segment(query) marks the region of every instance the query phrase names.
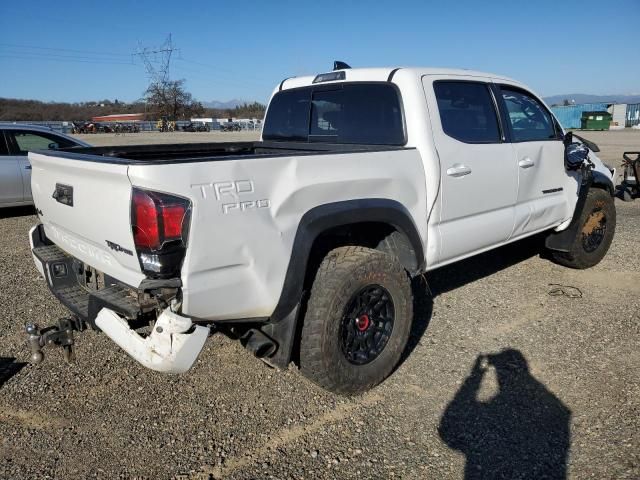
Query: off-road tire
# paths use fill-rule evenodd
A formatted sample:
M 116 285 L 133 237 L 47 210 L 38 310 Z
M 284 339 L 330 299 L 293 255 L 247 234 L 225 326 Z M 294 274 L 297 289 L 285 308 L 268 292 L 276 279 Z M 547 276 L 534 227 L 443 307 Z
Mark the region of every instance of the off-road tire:
M 413 317 L 413 302 L 410 281 L 406 272 L 395 257 L 377 250 L 354 246 L 336 248 L 329 252 L 320 265 L 313 284 L 302 329 L 300 345 L 300 367 L 303 374 L 313 382 L 332 392 L 348 395 L 358 394 L 370 389 L 384 380 L 392 371 L 399 361 L 408 341 Z M 344 352 L 341 330 L 347 309 L 356 294 L 371 285 L 380 286 L 385 289 L 392 301 L 394 316 L 392 329 L 386 344 L 373 360 L 361 365 L 351 363 Z
M 599 263 L 608 251 L 614 236 L 616 224 L 616 211 L 613 197 L 607 191 L 597 188 L 593 188 L 588 191 L 587 197 L 579 222 L 580 226 L 568 252 L 551 252 L 552 257 L 555 262 L 564 266 L 577 269 L 584 269 L 592 267 Z M 585 247 L 584 238 L 586 234 L 602 224 L 602 215 L 606 226 L 601 242 L 594 250 L 588 251 Z

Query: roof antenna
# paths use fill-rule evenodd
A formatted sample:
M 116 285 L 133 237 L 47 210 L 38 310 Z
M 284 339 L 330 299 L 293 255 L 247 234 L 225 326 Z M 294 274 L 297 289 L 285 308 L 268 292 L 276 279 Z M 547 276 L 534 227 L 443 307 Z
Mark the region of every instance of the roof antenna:
M 351 67 L 347 63 L 340 61 L 336 60 L 335 62 L 334 60 L 334 65 L 333 69 L 334 71 L 337 70 L 350 69 Z

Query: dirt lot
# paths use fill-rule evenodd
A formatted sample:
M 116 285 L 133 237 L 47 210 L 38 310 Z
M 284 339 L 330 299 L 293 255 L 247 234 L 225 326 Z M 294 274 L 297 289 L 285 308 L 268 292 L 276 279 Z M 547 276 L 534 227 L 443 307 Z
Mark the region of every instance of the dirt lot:
M 279 479 L 354 478 L 497 478 L 497 471 L 510 472 L 502 478 L 640 479 L 640 265 L 640 199 L 634 203 L 617 202 L 618 228 L 612 248 L 602 263 L 589 271 L 571 271 L 540 257 L 537 241 L 515 244 L 438 271 L 427 276 L 435 297 L 425 299 L 424 286 L 416 285 L 421 301 L 408 356 L 383 385 L 358 398 L 336 397 L 308 383 L 294 368 L 282 373 L 267 368 L 236 343 L 219 335 L 210 339 L 191 373 L 173 377 L 144 370 L 102 335 L 89 332 L 78 338 L 77 365 L 63 364 L 60 352 L 49 352 L 48 361 L 36 367 L 21 364 L 28 356 L 21 325 L 28 319 L 44 325 L 66 314 L 32 267 L 26 234 L 37 218 L 27 209 L 0 212 L 0 307 L 0 393 L 0 478 L 275 478 Z M 602 159 L 616 165 L 623 149 L 640 149 L 640 130 L 585 134 L 602 146 Z M 231 134 L 178 134 L 161 137 L 220 138 L 231 139 Z M 495 353 L 487 370 L 478 361 L 487 353 Z M 96 143 L 108 140 L 107 135 L 95 135 Z M 564 285 L 559 296 L 553 284 Z M 531 473 L 540 466 L 546 475 Z M 158 138 L 141 134 L 134 139 Z

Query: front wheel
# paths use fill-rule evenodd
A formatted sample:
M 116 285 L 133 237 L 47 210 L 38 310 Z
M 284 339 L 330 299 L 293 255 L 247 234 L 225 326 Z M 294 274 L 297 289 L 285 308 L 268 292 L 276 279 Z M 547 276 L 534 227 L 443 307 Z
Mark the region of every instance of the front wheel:
M 355 394 L 363 392 L 382 382 L 392 371 L 397 364 L 408 341 L 413 315 L 413 303 L 410 282 L 406 272 L 395 257 L 373 249 L 351 246 L 338 248 L 329 252 L 322 262 L 316 274 L 303 324 L 300 348 L 300 365 L 302 373 L 309 379 L 330 391 L 343 394 Z
M 568 252 L 552 252 L 553 260 L 560 264 L 571 268 L 584 269 L 594 266 L 600 262 L 608 251 L 614 236 L 616 224 L 616 212 L 613 198 L 607 191 L 597 188 L 591 188 L 588 193 L 585 204 L 579 220 L 580 227 L 570 247 Z

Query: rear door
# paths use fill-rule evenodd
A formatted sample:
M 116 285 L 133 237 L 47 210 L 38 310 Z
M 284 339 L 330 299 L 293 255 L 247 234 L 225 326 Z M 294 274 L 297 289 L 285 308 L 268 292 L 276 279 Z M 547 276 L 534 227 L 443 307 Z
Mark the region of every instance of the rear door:
M 514 218 L 514 208 L 517 195 L 517 173 L 511 144 L 505 141 L 495 99 L 487 78 L 462 76 L 454 77 L 424 76 L 423 83 L 430 113 L 433 135 L 441 167 L 440 219 L 439 223 L 440 243 L 438 264 L 505 242 L 512 230 Z
M 518 190 L 514 228 L 510 238 L 515 238 L 541 230 L 558 224 L 571 216 L 571 207 L 568 203 L 567 189 L 577 189 L 577 182 L 567 175 L 564 166 L 564 147 L 561 131 L 554 121 L 552 116 L 540 100 L 531 93 L 521 88 L 508 85 L 501 85 L 498 90 L 505 114 L 507 127 L 514 148 L 518 174 Z
M 23 201 L 23 187 L 18 157 L 11 154 L 6 141 L 4 131 L 0 130 L 0 206 L 4 204 L 10 204 Z

